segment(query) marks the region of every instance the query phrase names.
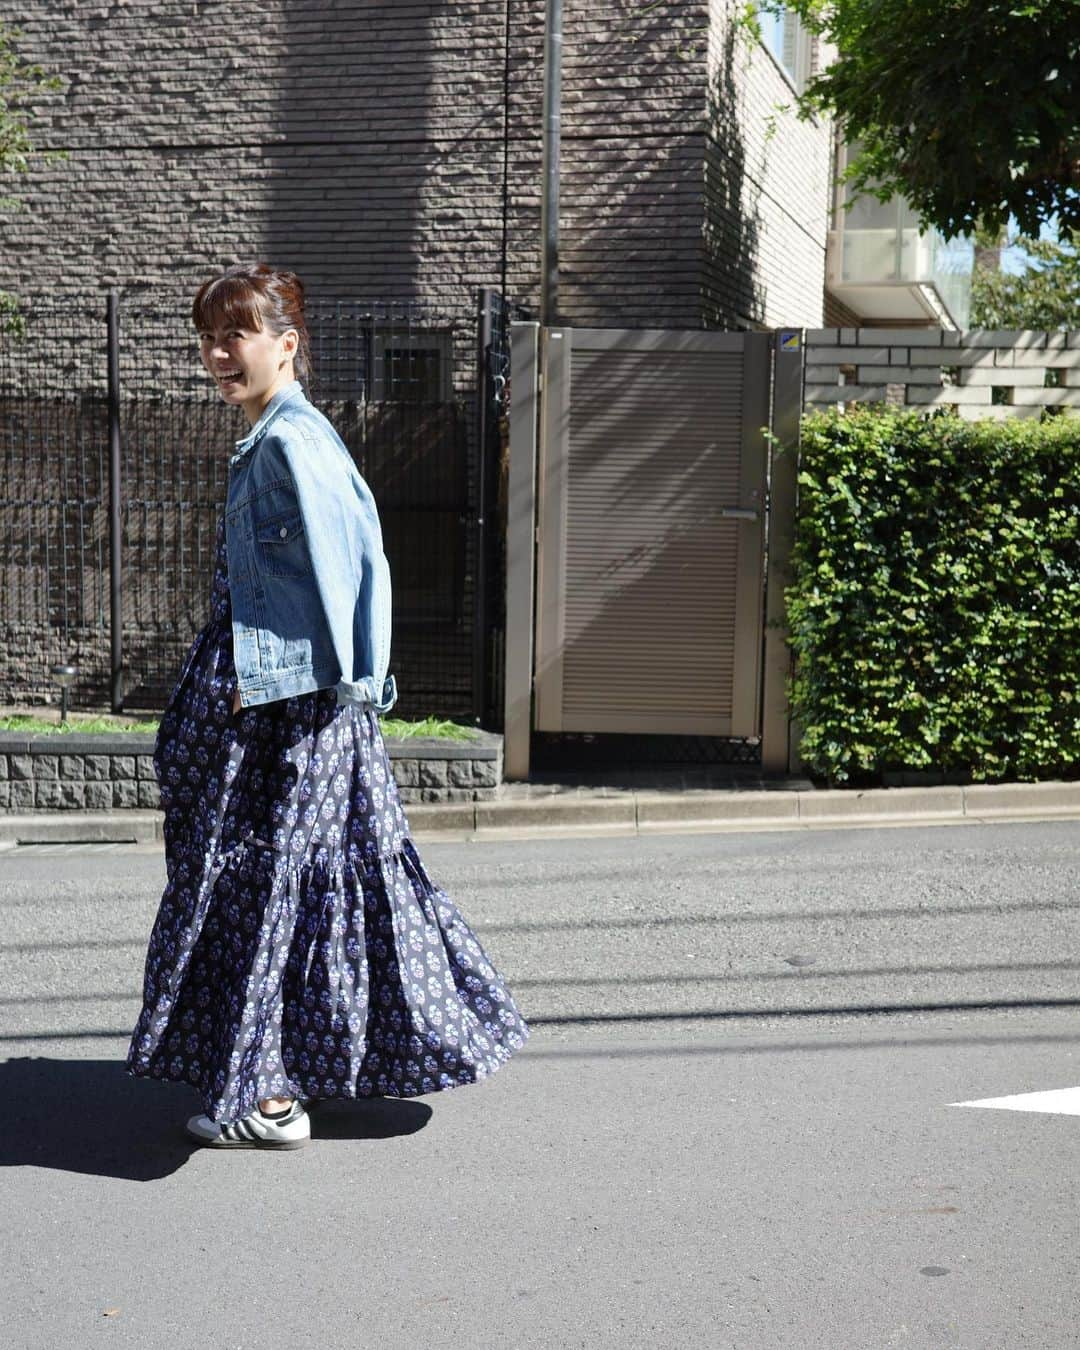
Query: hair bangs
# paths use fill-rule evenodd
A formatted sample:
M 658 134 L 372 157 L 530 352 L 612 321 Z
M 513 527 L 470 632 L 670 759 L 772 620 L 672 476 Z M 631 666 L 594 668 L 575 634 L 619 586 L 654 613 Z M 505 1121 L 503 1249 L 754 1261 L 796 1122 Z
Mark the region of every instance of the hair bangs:
M 261 331 L 264 326 L 260 294 L 246 278 L 225 276 L 208 281 L 198 291 L 193 302 L 192 317 L 197 332 L 214 332 L 221 328 Z

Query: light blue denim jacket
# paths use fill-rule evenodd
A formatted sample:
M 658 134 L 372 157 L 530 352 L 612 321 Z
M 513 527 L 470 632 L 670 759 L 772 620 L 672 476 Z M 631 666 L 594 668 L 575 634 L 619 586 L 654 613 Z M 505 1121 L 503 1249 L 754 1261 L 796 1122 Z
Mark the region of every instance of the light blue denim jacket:
M 391 633 L 391 586 L 374 499 L 332 425 L 308 400 L 296 380 L 276 394 L 248 435 L 238 442 L 230 464 L 225 521 L 235 667 L 242 706 L 255 705 L 333 687 L 340 702 L 371 704 L 378 712 L 387 712 L 397 698 L 395 680 L 387 676 Z

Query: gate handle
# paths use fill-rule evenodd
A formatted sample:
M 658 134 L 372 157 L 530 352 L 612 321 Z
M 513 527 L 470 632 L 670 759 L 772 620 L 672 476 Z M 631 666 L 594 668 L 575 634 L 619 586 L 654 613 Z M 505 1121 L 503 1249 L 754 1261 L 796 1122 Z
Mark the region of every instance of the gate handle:
M 733 508 L 720 508 L 718 514 L 722 518 L 756 521 L 759 519 L 759 512 L 755 509 Z

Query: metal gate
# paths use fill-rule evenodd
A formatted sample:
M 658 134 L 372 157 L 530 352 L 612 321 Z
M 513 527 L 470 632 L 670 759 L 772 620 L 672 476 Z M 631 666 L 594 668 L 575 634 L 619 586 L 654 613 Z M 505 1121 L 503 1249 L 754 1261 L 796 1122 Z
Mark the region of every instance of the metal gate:
M 763 522 L 767 455 L 762 430 L 768 422 L 768 336 L 757 334 L 564 328 L 547 330 L 538 500 L 535 730 L 548 731 L 639 732 L 744 737 L 758 733 L 761 671 Z
M 751 737 L 761 735 L 765 533 L 771 346 L 770 334 L 516 327 L 508 547 L 507 768 L 513 773 L 511 740 L 527 717 L 529 730 Z

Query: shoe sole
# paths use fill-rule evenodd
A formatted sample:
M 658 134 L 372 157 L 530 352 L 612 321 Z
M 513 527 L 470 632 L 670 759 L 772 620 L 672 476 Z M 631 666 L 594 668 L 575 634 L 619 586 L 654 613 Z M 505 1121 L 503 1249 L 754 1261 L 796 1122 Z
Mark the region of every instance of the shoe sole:
M 309 1138 L 279 1141 L 263 1140 L 209 1140 L 191 1131 L 184 1129 L 187 1138 L 205 1148 L 218 1149 L 258 1149 L 288 1151 L 301 1148 L 310 1142 Z

